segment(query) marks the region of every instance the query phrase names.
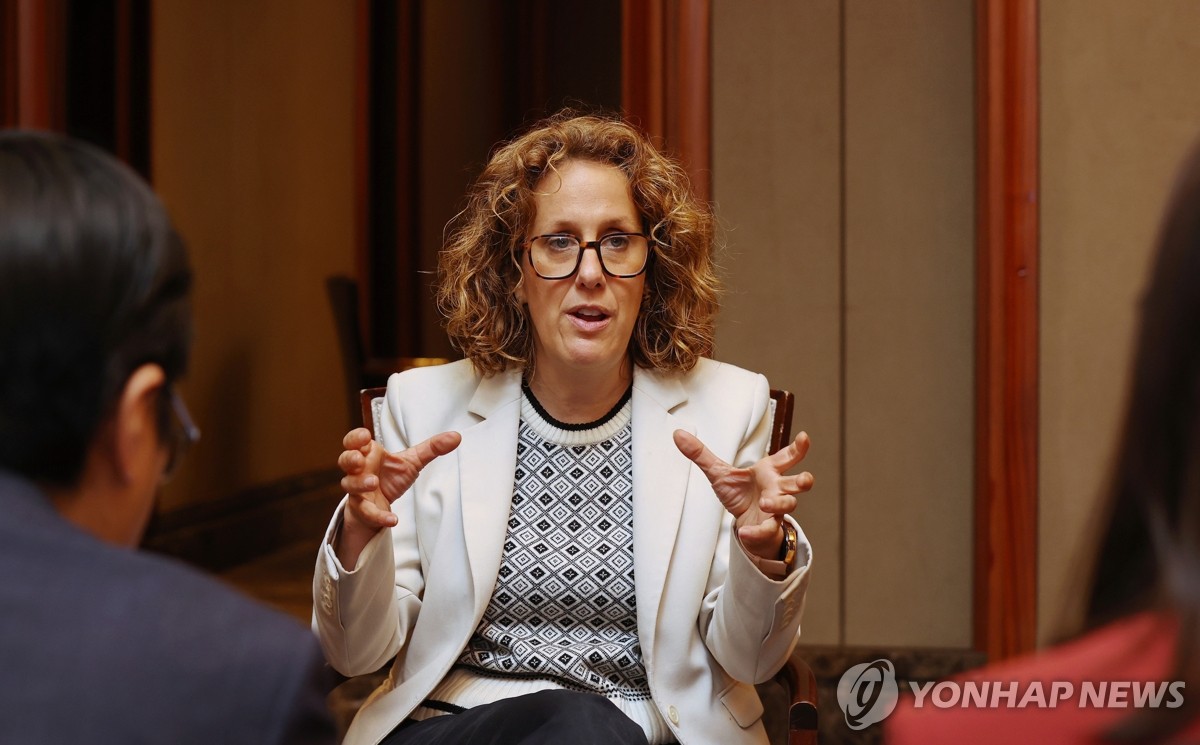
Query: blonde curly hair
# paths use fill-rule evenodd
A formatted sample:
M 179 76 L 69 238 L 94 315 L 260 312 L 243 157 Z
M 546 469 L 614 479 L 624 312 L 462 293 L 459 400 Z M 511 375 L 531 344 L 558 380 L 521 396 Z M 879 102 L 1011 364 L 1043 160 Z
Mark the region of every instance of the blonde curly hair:
M 636 365 L 663 371 L 687 371 L 712 350 L 720 289 L 713 258 L 715 220 L 709 207 L 693 195 L 687 175 L 678 162 L 662 154 L 641 131 L 615 116 L 583 115 L 563 109 L 497 149 L 468 193 L 466 206 L 458 216 L 440 258 L 437 300 L 452 342 L 484 375 L 494 374 L 514 364 L 530 370 L 533 363 L 533 335 L 527 309 L 517 298 L 516 289 L 522 280 L 520 262 L 526 233 L 533 220 L 535 187 L 545 174 L 571 159 L 595 161 L 619 168 L 629 180 L 634 203 L 652 240 L 653 249 L 643 299 L 628 351 Z

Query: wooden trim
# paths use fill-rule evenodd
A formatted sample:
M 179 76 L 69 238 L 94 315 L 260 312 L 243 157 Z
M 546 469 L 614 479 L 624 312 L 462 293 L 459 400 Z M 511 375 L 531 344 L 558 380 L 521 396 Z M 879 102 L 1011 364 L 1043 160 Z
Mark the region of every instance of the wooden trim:
M 115 0 L 114 45 L 114 132 L 115 136 L 114 149 L 115 154 L 126 163 L 130 163 L 133 156 L 132 131 L 133 67 L 133 17 L 132 0 Z
M 711 198 L 712 140 L 711 67 L 711 13 L 709 0 L 684 0 L 679 3 L 676 18 L 676 43 L 675 66 L 670 80 L 677 104 L 667 111 L 678 116 L 671 123 L 671 131 L 677 143 L 677 150 L 689 173 L 693 187 L 700 198 L 706 200 Z
M 365 350 L 366 341 L 372 337 L 372 322 L 368 300 L 367 278 L 370 270 L 369 202 L 370 158 L 370 45 L 371 0 L 357 0 L 355 22 L 354 91 L 354 168 L 355 280 L 360 291 L 356 293 L 358 308 L 357 316 L 360 326 L 356 331 L 360 345 Z
M 113 0 L 113 51 L 112 110 L 113 132 L 112 150 L 121 159 L 149 180 L 151 176 L 151 124 L 150 81 L 151 9 L 149 0 Z
M 623 0 L 622 9 L 622 106 L 627 117 L 653 136 L 663 137 L 666 131 L 664 112 L 666 102 L 664 90 L 665 35 L 663 25 L 663 5 L 661 0 Z
M 622 0 L 622 104 L 626 115 L 680 159 L 688 173 L 697 196 L 705 200 L 711 198 L 711 0 Z
M 65 58 L 63 46 L 64 26 L 64 12 L 62 0 L 15 0 L 16 54 L 17 61 L 15 125 L 22 128 L 62 131 L 65 123 L 64 79 Z
M 395 142 L 396 194 L 393 213 L 396 224 L 396 245 L 393 249 L 397 255 L 392 312 L 396 315 L 397 340 L 395 348 L 386 350 L 390 355 L 416 356 L 424 353 L 423 324 L 424 309 L 423 297 L 418 280 L 421 264 L 420 162 L 421 114 L 420 100 L 421 78 L 421 13 L 419 0 L 401 0 L 396 33 L 396 123 Z
M 975 585 L 974 644 L 994 661 L 1034 649 L 1037 625 L 1038 325 L 1038 0 L 977 0 L 977 245 Z
M 17 0 L 0 0 L 0 126 L 7 128 L 15 127 L 17 123 L 19 79 L 19 49 L 17 25 L 18 11 Z
M 421 17 L 419 0 L 359 0 L 357 21 L 356 82 L 356 140 L 355 144 L 358 250 L 356 257 L 363 345 L 368 356 L 414 355 L 420 352 L 423 308 L 418 276 L 420 224 L 419 202 L 420 112 L 420 33 Z

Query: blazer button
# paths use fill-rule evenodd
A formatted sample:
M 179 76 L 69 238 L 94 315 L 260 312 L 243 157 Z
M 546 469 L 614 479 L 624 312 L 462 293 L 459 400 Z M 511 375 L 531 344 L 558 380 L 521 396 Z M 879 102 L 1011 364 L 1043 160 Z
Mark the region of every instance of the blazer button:
M 679 723 L 679 717 L 677 709 L 673 705 L 668 707 L 668 714 L 669 718 L 673 724 L 678 725 Z

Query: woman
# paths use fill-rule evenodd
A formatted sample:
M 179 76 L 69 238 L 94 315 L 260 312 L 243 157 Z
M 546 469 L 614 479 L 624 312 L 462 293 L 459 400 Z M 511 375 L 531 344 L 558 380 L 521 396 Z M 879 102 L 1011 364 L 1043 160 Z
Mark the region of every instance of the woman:
M 717 289 L 712 261 L 713 217 L 690 193 L 682 168 L 658 152 L 643 134 L 619 120 L 563 112 L 497 150 L 477 182 L 442 258 L 439 300 L 450 334 L 466 360 L 391 377 L 379 443 L 364 429 L 347 434 L 340 462 L 348 495 L 330 525 L 314 578 L 315 623 L 330 663 L 346 676 L 373 671 L 395 656 L 388 681 L 367 701 L 347 733 L 347 743 L 504 742 L 766 743 L 754 686 L 781 668 L 796 641 L 810 558 L 809 543 L 789 515 L 812 475 L 782 475 L 802 459 L 809 444 L 804 434 L 774 456 L 764 457 L 768 436 L 768 386 L 765 378 L 702 358 L 711 348 Z
M 984 668 L 967 677 L 980 681 L 1017 682 L 1021 691 L 1040 681 L 1048 694 L 1052 680 L 1072 684 L 1072 694 L 1053 708 L 916 708 L 908 700 L 888 722 L 891 743 L 1128 742 L 1197 742 L 1200 738 L 1200 524 L 1200 292 L 1200 148 L 1185 163 L 1164 219 L 1149 284 L 1143 294 L 1131 389 L 1105 510 L 1107 514 L 1094 565 L 1082 629 L 1075 639 L 1037 655 Z M 1109 703 L 1109 686 L 1115 681 L 1125 687 L 1114 705 L 1096 705 L 1095 691 L 1104 686 L 1103 702 Z M 1094 694 L 1085 699 L 1084 683 Z

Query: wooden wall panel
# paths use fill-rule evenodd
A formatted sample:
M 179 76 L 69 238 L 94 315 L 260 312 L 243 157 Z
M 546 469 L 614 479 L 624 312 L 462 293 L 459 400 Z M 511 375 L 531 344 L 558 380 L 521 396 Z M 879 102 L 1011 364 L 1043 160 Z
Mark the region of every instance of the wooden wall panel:
M 5 52 L 6 64 L 15 59 L 15 67 L 5 73 L 6 87 L 12 86 L 6 93 L 5 125 L 23 128 L 62 130 L 65 122 L 64 78 L 65 74 L 64 33 L 64 0 L 6 0 L 3 13 L 5 20 L 5 41 L 12 43 L 11 51 Z
M 368 354 L 381 357 L 420 356 L 423 306 L 417 284 L 419 225 L 419 183 L 421 46 L 419 0 L 358 0 L 356 34 L 356 186 L 359 233 L 357 237 L 360 293 L 365 345 Z
M 627 116 L 640 125 L 683 162 L 697 194 L 705 200 L 711 196 L 712 127 L 711 78 L 711 0 L 622 0 L 622 105 Z

